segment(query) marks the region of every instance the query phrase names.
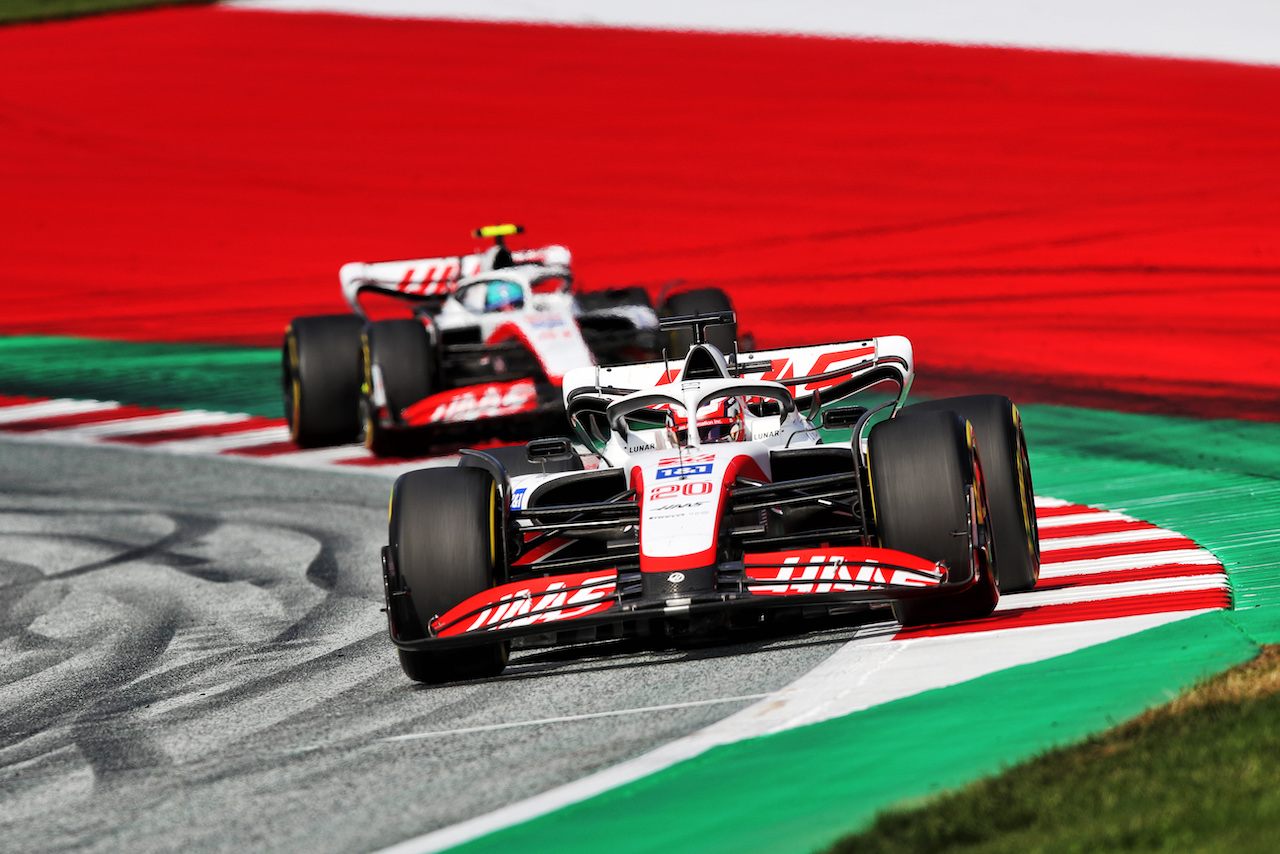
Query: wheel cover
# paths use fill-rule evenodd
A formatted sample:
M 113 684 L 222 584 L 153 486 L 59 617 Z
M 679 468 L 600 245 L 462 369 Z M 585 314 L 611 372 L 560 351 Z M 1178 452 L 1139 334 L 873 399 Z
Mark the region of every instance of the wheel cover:
M 1029 551 L 1033 556 L 1034 569 L 1033 573 L 1037 582 L 1040 574 L 1040 547 L 1038 535 L 1038 525 L 1034 507 L 1034 496 L 1030 476 L 1029 456 L 1018 408 L 1013 404 L 1012 409 L 1016 443 L 1015 456 L 1018 489 L 1022 512 L 1023 525 Z
M 286 338 L 287 344 L 289 373 L 288 396 L 286 411 L 291 440 L 295 442 L 299 442 L 301 415 L 301 388 L 296 336 L 290 327 Z

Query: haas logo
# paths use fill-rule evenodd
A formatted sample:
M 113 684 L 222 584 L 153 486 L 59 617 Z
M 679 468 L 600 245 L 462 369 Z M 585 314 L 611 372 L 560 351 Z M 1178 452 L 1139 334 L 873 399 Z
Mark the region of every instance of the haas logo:
M 809 555 L 803 560 L 799 556 L 786 558 L 774 576 L 751 574 L 749 580 L 762 583 L 750 584 L 748 589 L 757 594 L 779 595 L 859 591 L 889 585 L 911 586 L 916 587 L 937 584 L 943 579 L 940 573 L 937 578 L 924 578 L 917 574 L 879 565 L 873 560 L 851 565 L 839 554 L 829 555 Z

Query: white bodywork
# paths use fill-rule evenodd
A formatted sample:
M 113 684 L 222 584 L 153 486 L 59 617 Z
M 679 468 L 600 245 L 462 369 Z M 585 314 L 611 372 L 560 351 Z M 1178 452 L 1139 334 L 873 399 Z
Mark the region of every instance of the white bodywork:
M 744 376 L 683 380 L 684 361 L 575 369 L 566 375 L 563 389 L 567 407 L 577 394 L 596 392 L 612 400 L 607 409 L 611 437 L 596 452 L 605 466 L 622 468 L 641 508 L 640 551 L 642 572 L 676 572 L 714 565 L 724 500 L 738 477 L 771 482 L 771 452 L 778 449 L 807 447 L 824 443 L 815 424 L 796 408 L 790 386 L 809 396 L 880 368 L 891 367 L 900 389 L 893 408 L 902 407 L 913 377 L 912 348 L 907 338 L 891 336 L 854 342 L 741 353 L 732 369 L 716 351 L 722 375 L 743 372 Z M 736 440 L 704 445 L 694 422 L 712 401 L 736 398 L 742 411 L 742 433 Z M 684 413 L 688 439 L 682 445 L 673 426 L 635 429 L 628 426 L 628 416 L 641 411 Z M 778 400 L 780 414 L 754 416 L 746 406 L 747 400 Z M 641 389 L 618 396 L 619 389 Z
M 363 314 L 358 300 L 362 291 L 371 290 L 417 297 L 443 296 L 453 292 L 462 280 L 493 271 L 494 260 L 498 255 L 498 246 L 486 251 L 464 255 L 377 262 L 352 262 L 341 266 L 339 273 L 344 298 L 357 314 Z M 511 251 L 514 265 L 536 265 L 562 268 L 567 272 L 571 265 L 571 253 L 564 246 L 550 245 L 541 248 Z

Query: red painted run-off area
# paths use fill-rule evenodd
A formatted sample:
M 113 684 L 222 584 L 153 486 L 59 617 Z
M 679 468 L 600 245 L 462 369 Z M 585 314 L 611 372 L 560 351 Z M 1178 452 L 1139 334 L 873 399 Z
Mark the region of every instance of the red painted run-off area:
M 469 250 L 467 228 L 510 219 L 530 226 L 529 241 L 568 244 L 586 286 L 683 280 L 727 288 L 761 346 L 901 332 L 915 341 L 922 383 L 983 374 L 1024 397 L 1203 408 L 1250 417 L 1274 417 L 1280 370 L 1280 69 L 1210 63 L 851 41 L 400 21 L 191 8 L 0 29 L 0 265 L 0 334 L 56 333 L 136 339 L 275 343 L 288 316 L 341 308 L 335 274 L 340 263 Z

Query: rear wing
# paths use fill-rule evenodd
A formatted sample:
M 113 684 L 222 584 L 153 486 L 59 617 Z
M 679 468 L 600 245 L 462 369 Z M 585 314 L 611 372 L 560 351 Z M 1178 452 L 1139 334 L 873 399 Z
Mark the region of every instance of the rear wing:
M 895 410 L 904 406 L 914 375 L 913 353 L 910 341 L 903 336 L 886 336 L 867 340 L 755 351 L 737 354 L 736 361 L 730 361 L 730 372 L 734 375 L 776 382 L 788 387 L 798 401 L 818 393 L 824 402 L 838 400 L 879 381 L 889 380 L 899 384 L 899 392 Z M 563 392 L 566 403 L 583 394 L 619 396 L 643 389 L 681 381 L 684 359 L 666 362 L 660 361 L 608 367 L 585 367 L 572 370 L 564 378 Z
M 351 262 L 342 266 L 339 273 L 343 296 L 354 312 L 364 316 L 359 301 L 363 293 L 373 291 L 412 301 L 440 300 L 451 294 L 461 280 L 508 266 L 525 265 L 559 266 L 568 269 L 571 264 L 571 254 L 567 248 L 556 244 L 538 248 L 510 251 L 508 260 L 504 253 L 504 247 L 496 246 L 482 253 L 395 261 L 371 262 Z M 502 259 L 495 268 L 495 259 Z

